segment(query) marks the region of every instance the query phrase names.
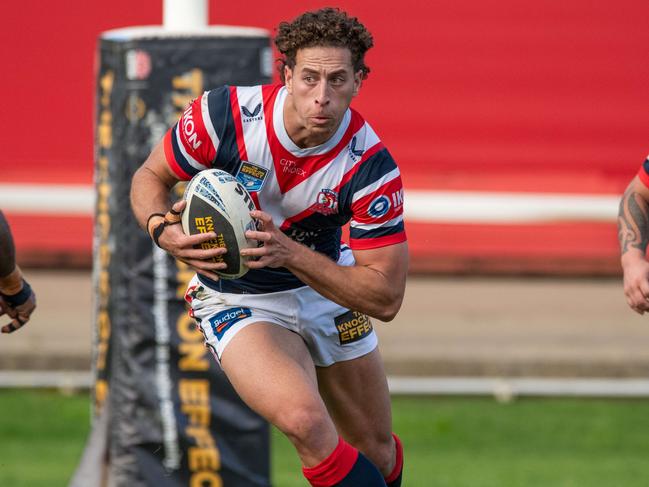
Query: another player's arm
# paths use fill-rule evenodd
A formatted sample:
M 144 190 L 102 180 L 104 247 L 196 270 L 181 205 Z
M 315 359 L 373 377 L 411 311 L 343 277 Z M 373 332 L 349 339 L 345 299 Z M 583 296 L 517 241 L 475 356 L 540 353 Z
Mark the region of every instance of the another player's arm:
M 629 306 L 635 311 L 641 314 L 649 310 L 649 263 L 646 258 L 646 250 L 649 243 L 649 188 L 636 176 L 628 186 L 620 202 L 618 217 L 618 235 L 621 252 L 621 262 L 624 274 L 624 292 Z
M 408 254 L 406 242 L 375 249 L 354 251 L 356 263 L 354 266 L 341 266 L 327 257 L 302 244 L 292 240 L 276 228 L 268 214 L 255 210 L 251 214 L 262 221 L 264 225 L 263 231 L 250 231 L 246 233 L 247 237 L 263 241 L 264 247 L 241 250 L 241 255 L 261 257 L 256 261 L 249 261 L 248 266 L 252 269 L 266 267 L 286 267 L 305 283 L 327 298 L 343 306 L 369 315 L 383 321 L 391 321 L 396 315 L 403 300 L 408 263 Z
M 153 150 L 148 158 L 133 176 L 130 196 L 132 209 L 138 223 L 151 236 L 156 227 L 163 224 L 165 219 L 164 215 L 169 211 L 169 193 L 172 187 L 178 182 L 178 178 L 171 169 L 166 159 L 162 141 Z M 187 236 L 183 232 L 180 224 L 165 226 L 163 232 L 159 235 L 158 244 L 176 258 L 190 265 L 199 273 L 216 280 L 218 276 L 212 271 L 225 268 L 225 264 L 207 261 L 211 258 L 225 253 L 226 249 L 216 248 L 206 250 L 193 247 L 216 237 L 214 232 L 197 235 Z M 171 208 L 179 214 L 185 206 L 185 201 L 178 201 Z
M 30 317 L 36 306 L 35 294 L 23 276 L 22 272 L 16 263 L 14 242 L 9 225 L 4 215 L 0 210 L 0 315 L 7 314 L 12 321 L 1 328 L 2 333 L 10 333 L 17 330 L 29 321 Z

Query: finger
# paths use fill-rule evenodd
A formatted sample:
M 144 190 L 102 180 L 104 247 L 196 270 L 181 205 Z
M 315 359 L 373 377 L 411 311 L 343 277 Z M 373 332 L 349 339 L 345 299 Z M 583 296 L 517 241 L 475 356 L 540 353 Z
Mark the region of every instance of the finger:
M 268 256 L 264 256 L 256 260 L 250 260 L 246 262 L 246 266 L 250 269 L 259 269 L 270 266 L 272 262 L 272 258 Z
M 175 212 L 180 212 L 184 209 L 186 205 L 186 201 L 182 199 L 177 201 L 172 205 L 172 210 Z
M 197 270 L 216 271 L 221 271 L 227 269 L 227 263 L 220 261 L 202 260 L 183 258 L 179 258 L 179 259 L 192 267 Z
M 8 324 L 2 327 L 1 331 L 3 332 L 1 333 L 12 333 L 17 330 L 21 328 L 27 321 L 28 320 L 23 320 L 19 318 L 17 318 L 13 320 Z
M 649 282 L 645 280 L 644 280 L 640 282 L 639 289 L 640 292 L 644 301 L 649 301 Z
M 201 233 L 187 236 L 183 239 L 186 241 L 182 244 L 183 247 L 187 247 L 201 244 L 208 241 L 213 240 L 217 238 L 217 234 L 214 232 L 209 232 L 205 233 Z
M 258 210 L 254 210 L 250 212 L 250 215 L 258 221 L 258 223 L 261 222 L 261 227 L 265 230 L 269 230 L 275 228 L 271 215 L 262 211 Z M 259 228 L 259 225 L 256 226 Z
M 267 242 L 271 240 L 272 239 L 272 235 L 270 233 L 266 232 L 250 230 L 249 230 L 245 232 L 245 234 L 246 238 L 255 240 L 263 242 Z
M 179 257 L 195 260 L 205 260 L 218 259 L 223 255 L 227 253 L 227 249 L 222 247 L 218 247 L 211 249 L 186 249 L 178 253 Z
M 265 222 L 272 222 L 272 218 L 271 215 L 263 211 L 259 210 L 252 210 L 249 214 L 254 218 L 261 220 Z
M 257 247 L 255 248 L 248 248 L 240 250 L 240 255 L 246 257 L 253 257 L 251 258 L 259 257 L 259 258 L 264 256 L 269 255 L 269 251 L 267 247 Z
M 194 271 L 198 274 L 200 274 L 209 278 L 213 280 L 219 280 L 219 275 L 214 272 L 211 272 L 210 270 L 198 268 L 196 265 L 193 265 L 192 261 L 188 261 L 181 259 L 179 259 L 191 267 L 192 267 Z
M 210 279 L 216 281 L 218 281 L 220 278 L 217 274 L 202 270 L 196 270 L 197 274 L 199 274 L 209 278 Z
M 631 299 L 634 305 L 635 306 L 642 309 L 646 306 L 649 306 L 649 303 L 646 298 L 639 285 L 638 287 L 633 288 L 630 294 Z

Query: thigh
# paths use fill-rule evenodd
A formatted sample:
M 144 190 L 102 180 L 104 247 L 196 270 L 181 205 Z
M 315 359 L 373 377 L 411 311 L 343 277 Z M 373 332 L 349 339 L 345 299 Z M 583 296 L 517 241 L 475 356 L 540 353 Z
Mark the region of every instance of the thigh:
M 363 451 L 376 444 L 383 444 L 391 442 L 392 423 L 390 397 L 382 361 L 377 347 L 372 352 L 355 359 L 336 363 L 328 367 L 317 367 L 317 375 L 320 392 L 340 434 L 348 441 Z
M 237 392 L 248 405 L 272 423 L 277 424 L 282 411 L 290 407 L 304 404 L 306 402 L 319 401 L 315 368 L 305 344 L 299 335 L 278 325 L 270 323 L 256 323 L 249 325 L 238 332 L 232 339 L 221 355 L 221 366 Z

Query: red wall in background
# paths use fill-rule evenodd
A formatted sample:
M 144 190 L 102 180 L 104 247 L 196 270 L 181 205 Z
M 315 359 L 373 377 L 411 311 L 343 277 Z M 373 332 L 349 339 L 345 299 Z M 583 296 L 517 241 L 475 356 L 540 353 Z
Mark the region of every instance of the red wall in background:
M 649 18 L 649 3 L 645 0 L 620 0 L 614 3 L 596 0 L 540 0 L 532 3 L 516 0 L 372 1 L 337 1 L 338 6 L 361 18 L 374 34 L 376 45 L 366 59 L 372 71 L 355 104 L 381 136 L 401 165 L 407 187 L 605 193 L 619 193 L 649 150 L 649 64 L 647 60 L 649 32 L 643 20 Z M 161 0 L 93 2 L 78 0 L 55 2 L 24 0 L 3 5 L 3 27 L 0 31 L 0 92 L 4 117 L 0 118 L 0 181 L 91 182 L 93 162 L 93 61 L 97 37 L 104 29 L 161 23 Z M 281 20 L 291 18 L 303 10 L 327 5 L 312 1 L 277 7 L 276 2 L 249 0 L 245 2 L 210 2 L 210 22 L 272 28 Z

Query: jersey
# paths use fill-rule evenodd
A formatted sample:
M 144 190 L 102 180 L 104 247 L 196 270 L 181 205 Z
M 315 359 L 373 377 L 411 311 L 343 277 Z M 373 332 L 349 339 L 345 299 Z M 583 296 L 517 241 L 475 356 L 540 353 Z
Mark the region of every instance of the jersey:
M 640 168 L 638 172 L 638 176 L 641 181 L 649 188 L 649 154 Z
M 192 102 L 175 125 L 164 136 L 164 149 L 167 162 L 180 180 L 188 180 L 203 169 L 218 168 L 235 176 L 250 193 L 258 208 L 272 216 L 274 224 L 292 239 L 328 256 L 336 262 L 339 256 L 342 225 L 350 223 L 350 246 L 352 250 L 377 248 L 406 241 L 403 219 L 403 187 L 398 167 L 374 131 L 355 110 L 348 108 L 338 129 L 328 141 L 316 147 L 300 148 L 290 138 L 284 126 L 283 109 L 288 93 L 281 84 L 248 87 L 223 86 L 207 92 Z M 286 268 L 252 269 L 239 279 L 214 281 L 199 275 L 202 282 L 211 288 L 230 293 L 263 293 L 287 290 L 305 285 Z

